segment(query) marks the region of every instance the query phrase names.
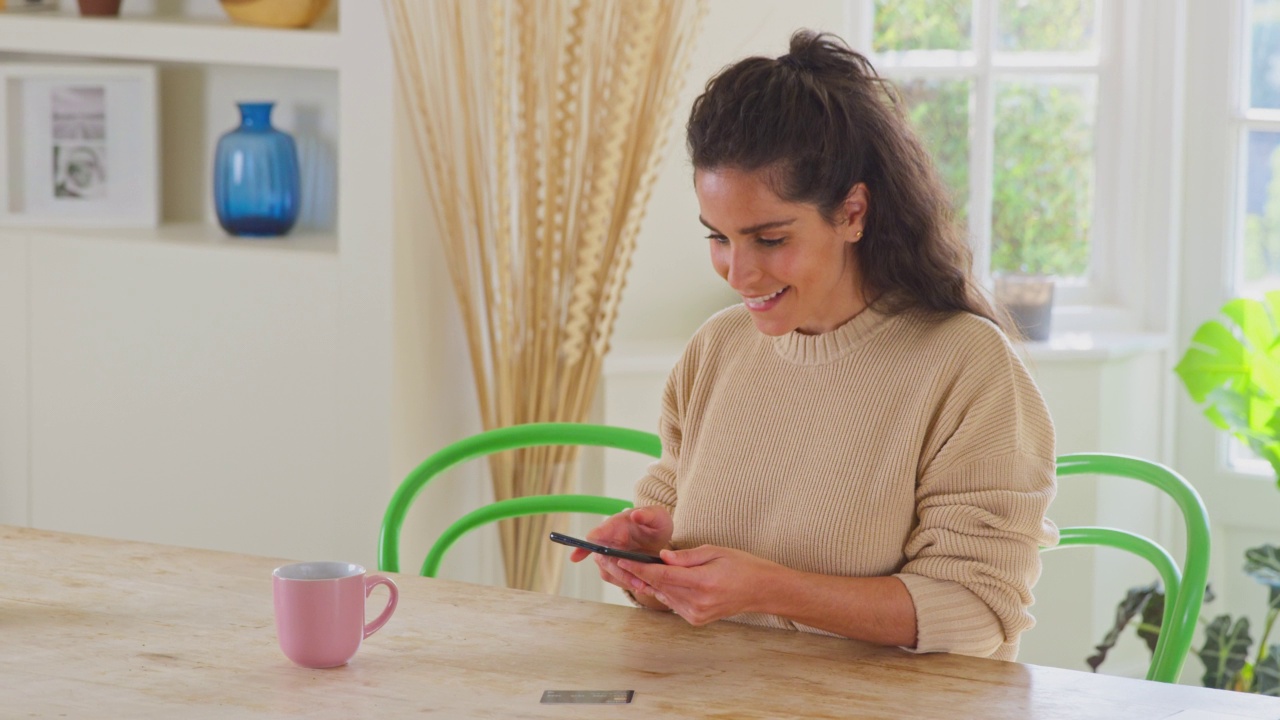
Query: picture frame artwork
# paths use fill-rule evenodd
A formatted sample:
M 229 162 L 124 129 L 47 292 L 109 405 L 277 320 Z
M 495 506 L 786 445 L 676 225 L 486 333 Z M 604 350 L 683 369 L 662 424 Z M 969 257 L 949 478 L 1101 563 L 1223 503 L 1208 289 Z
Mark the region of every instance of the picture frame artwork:
M 5 225 L 55 227 L 153 227 L 159 224 L 159 163 L 156 67 L 149 64 L 0 64 L 0 201 L 0 223 Z

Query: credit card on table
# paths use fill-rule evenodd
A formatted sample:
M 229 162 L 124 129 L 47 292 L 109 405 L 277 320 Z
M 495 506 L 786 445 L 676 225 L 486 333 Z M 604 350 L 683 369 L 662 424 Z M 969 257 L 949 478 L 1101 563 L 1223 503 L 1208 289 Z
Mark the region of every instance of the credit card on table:
M 634 690 L 545 690 L 541 699 L 541 704 L 627 704 L 631 702 L 634 694 Z

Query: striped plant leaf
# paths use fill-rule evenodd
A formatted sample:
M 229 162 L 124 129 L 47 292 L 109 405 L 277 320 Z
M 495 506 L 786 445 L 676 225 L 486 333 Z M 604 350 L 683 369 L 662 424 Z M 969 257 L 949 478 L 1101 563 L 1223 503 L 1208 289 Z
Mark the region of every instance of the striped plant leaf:
M 1143 612 L 1144 607 L 1150 603 L 1154 597 L 1159 596 L 1161 606 L 1163 606 L 1163 592 L 1157 582 L 1149 585 L 1130 588 L 1125 597 L 1117 607 L 1114 625 L 1099 644 L 1095 648 L 1097 652 L 1085 661 L 1095 672 L 1105 659 L 1108 653 L 1114 646 L 1118 640 L 1121 633 L 1133 618 Z
M 1233 625 L 1230 615 L 1222 615 L 1215 618 L 1205 630 L 1205 643 L 1202 649 L 1197 653 L 1206 670 L 1202 680 L 1202 685 L 1209 688 L 1228 689 L 1232 687 L 1236 677 L 1245 666 L 1247 654 L 1252 641 L 1249 632 L 1249 620 L 1245 617 L 1239 617 Z
M 1157 591 L 1143 607 L 1141 611 L 1140 620 L 1137 630 L 1138 636 L 1144 640 L 1149 650 L 1154 653 L 1158 642 L 1163 621 L 1163 616 L 1166 600 L 1165 594 L 1161 591 Z
M 1254 692 L 1259 694 L 1280 697 L 1280 646 L 1271 645 L 1267 655 L 1255 666 L 1254 679 Z
M 1258 582 L 1271 588 L 1273 596 L 1276 589 L 1280 588 L 1280 547 L 1269 544 L 1246 549 L 1244 571 Z

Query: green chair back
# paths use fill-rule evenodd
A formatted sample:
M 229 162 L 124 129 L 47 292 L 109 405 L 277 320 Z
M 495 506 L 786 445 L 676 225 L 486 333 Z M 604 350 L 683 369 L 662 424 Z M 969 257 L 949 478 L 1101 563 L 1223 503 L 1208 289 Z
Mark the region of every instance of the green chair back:
M 1055 547 L 1106 546 L 1130 552 L 1149 561 L 1161 575 L 1166 594 L 1162 628 L 1147 677 L 1151 680 L 1176 683 L 1187 656 L 1197 624 L 1207 581 L 1209 553 L 1209 526 L 1207 513 L 1199 494 L 1183 477 L 1163 465 L 1119 454 L 1064 454 L 1057 461 L 1057 476 L 1104 475 L 1129 478 L 1148 483 L 1171 496 L 1181 510 L 1186 524 L 1187 549 L 1181 569 L 1168 552 L 1148 538 L 1127 531 L 1100 527 L 1060 527 L 1061 543 Z M 430 480 L 454 465 L 493 453 L 520 448 L 556 445 L 586 445 L 630 450 L 657 458 L 662 453 L 659 438 L 652 433 L 616 427 L 571 423 L 532 423 L 482 432 L 448 446 L 427 458 L 407 476 L 394 494 L 382 521 L 377 565 L 381 571 L 400 572 L 399 537 L 409 506 Z M 565 494 L 522 497 L 495 502 L 464 515 L 445 530 L 428 551 L 420 574 L 434 578 L 446 551 L 468 531 L 500 520 L 535 514 L 570 512 L 610 515 L 633 506 L 626 500 L 598 496 Z
M 574 423 L 534 423 L 490 430 L 464 439 L 448 446 L 428 457 L 407 476 L 393 495 L 382 522 L 378 555 L 379 570 L 391 572 L 400 572 L 399 539 L 408 508 L 429 481 L 450 467 L 478 457 L 519 448 L 560 445 L 585 445 L 629 450 L 658 458 L 661 454 L 660 440 L 655 434 L 626 428 Z M 611 515 L 631 507 L 632 503 L 620 499 L 587 495 L 560 494 L 513 498 L 495 502 L 465 515 L 448 527 L 431 547 L 422 566 L 421 575 L 435 577 L 445 553 L 461 536 L 478 527 L 504 519 L 537 514 L 571 512 Z
M 1164 465 L 1132 457 L 1113 454 L 1088 453 L 1063 455 L 1057 459 L 1057 476 L 1062 477 L 1076 475 L 1103 475 L 1135 479 L 1156 487 L 1171 497 L 1179 507 L 1185 522 L 1187 547 L 1181 569 L 1167 551 L 1146 537 L 1122 530 L 1099 527 L 1060 527 L 1061 540 L 1057 548 L 1077 546 L 1105 546 L 1123 550 L 1148 560 L 1158 571 L 1164 584 L 1166 597 L 1161 629 L 1146 679 L 1170 683 L 1177 682 L 1189 651 L 1198 622 L 1207 582 L 1210 544 L 1208 513 L 1198 493 L 1185 478 Z

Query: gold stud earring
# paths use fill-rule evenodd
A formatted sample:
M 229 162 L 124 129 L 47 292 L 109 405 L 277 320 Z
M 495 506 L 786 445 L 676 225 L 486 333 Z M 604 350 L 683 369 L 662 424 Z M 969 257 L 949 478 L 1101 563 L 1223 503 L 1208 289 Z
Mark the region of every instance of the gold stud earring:
M 864 231 L 860 230 L 856 232 L 856 239 L 860 240 L 863 236 L 863 232 Z

